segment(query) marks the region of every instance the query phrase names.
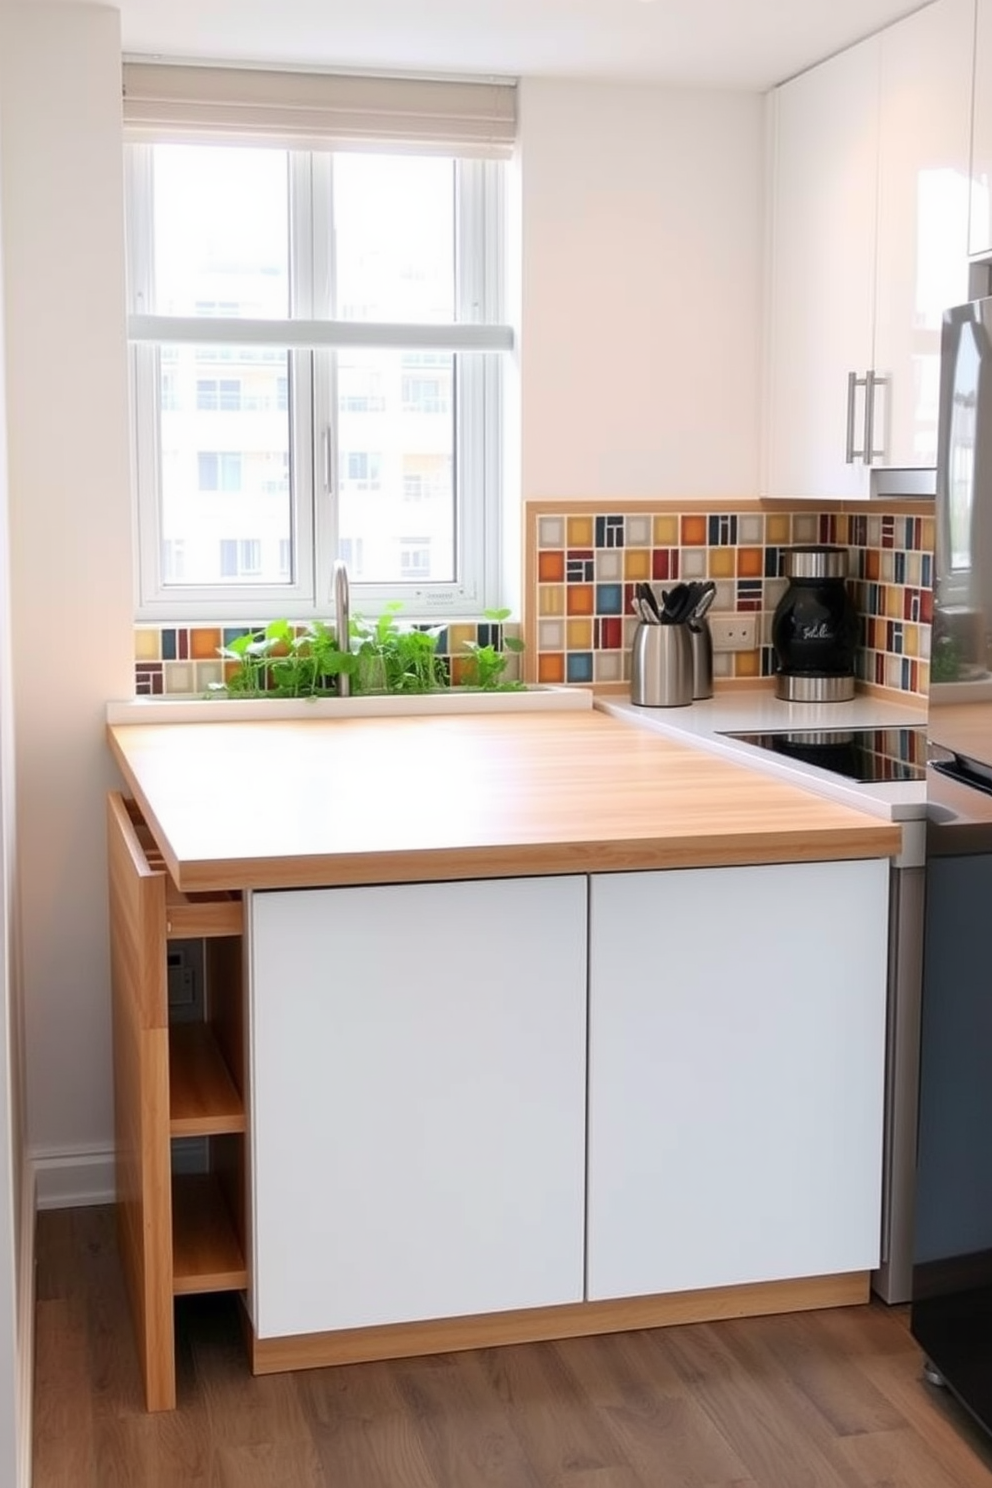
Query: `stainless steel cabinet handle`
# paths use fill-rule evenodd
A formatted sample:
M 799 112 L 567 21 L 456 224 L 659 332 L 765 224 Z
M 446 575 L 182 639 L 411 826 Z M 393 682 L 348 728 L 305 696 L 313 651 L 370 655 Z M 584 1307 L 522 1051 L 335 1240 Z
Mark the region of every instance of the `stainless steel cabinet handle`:
M 866 374 L 865 383 L 865 406 L 863 459 L 866 465 L 871 465 L 874 461 L 884 459 L 885 452 L 884 448 L 876 449 L 874 445 L 875 403 L 875 394 L 878 387 L 886 385 L 887 379 L 876 375 L 874 369 L 869 369 Z
M 847 410 L 846 440 L 845 449 L 845 462 L 852 465 L 855 459 L 854 438 L 855 406 L 856 389 L 859 384 L 856 372 L 852 370 L 848 375 Z

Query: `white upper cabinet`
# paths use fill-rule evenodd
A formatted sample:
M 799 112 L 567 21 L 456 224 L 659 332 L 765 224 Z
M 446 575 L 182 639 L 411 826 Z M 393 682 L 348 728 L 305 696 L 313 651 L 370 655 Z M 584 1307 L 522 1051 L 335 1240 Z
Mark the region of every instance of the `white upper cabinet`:
M 868 496 L 870 466 L 932 466 L 936 455 L 935 417 L 940 315 L 945 306 L 966 296 L 967 283 L 968 172 L 974 0 L 939 0 L 934 4 L 784 85 L 772 97 L 772 129 L 765 495 L 821 498 Z
M 975 44 L 974 101 L 972 152 L 972 191 L 969 242 L 969 253 L 974 256 L 992 255 L 992 0 L 977 0 Z
M 769 414 L 766 494 L 786 496 L 855 496 L 862 493 L 863 466 L 845 461 L 845 438 L 854 446 L 864 415 L 855 419 L 855 401 L 863 410 L 863 390 L 850 387 L 850 373 L 870 365 L 873 308 L 880 42 L 876 37 L 783 85 L 773 97 L 772 227 L 769 290 Z
M 875 405 L 876 447 L 883 451 L 880 464 L 898 467 L 933 466 L 936 460 L 940 338 L 943 310 L 968 296 L 969 141 L 971 125 L 971 78 L 975 0 L 942 0 L 883 33 L 882 48 L 878 217 L 873 368 L 881 383 Z

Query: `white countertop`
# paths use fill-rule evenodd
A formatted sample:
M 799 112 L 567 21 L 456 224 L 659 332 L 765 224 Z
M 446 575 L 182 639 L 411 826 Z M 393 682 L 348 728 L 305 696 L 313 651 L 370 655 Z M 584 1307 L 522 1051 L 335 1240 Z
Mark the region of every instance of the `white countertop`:
M 892 821 L 924 821 L 927 810 L 927 782 L 857 783 L 821 768 L 775 754 L 724 735 L 724 731 L 777 731 L 912 726 L 926 725 L 926 708 L 893 704 L 863 694 L 846 703 L 803 704 L 779 701 L 770 690 L 755 689 L 718 692 L 712 699 L 697 701 L 686 707 L 658 708 L 633 705 L 628 695 L 598 696 L 595 706 L 612 715 L 682 741 L 690 741 L 707 750 L 800 785 L 839 802 Z

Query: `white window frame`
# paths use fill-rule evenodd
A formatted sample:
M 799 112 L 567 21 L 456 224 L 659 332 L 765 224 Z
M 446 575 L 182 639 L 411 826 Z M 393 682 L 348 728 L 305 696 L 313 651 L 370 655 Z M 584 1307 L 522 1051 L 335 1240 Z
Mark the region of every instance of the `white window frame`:
M 133 144 L 127 148 L 129 315 L 131 350 L 132 463 L 137 539 L 137 619 L 145 621 L 327 617 L 332 607 L 332 571 L 338 543 L 337 512 L 331 478 L 337 468 L 335 346 L 455 351 L 455 453 L 456 457 L 455 580 L 444 584 L 398 580 L 383 584 L 354 583 L 352 606 L 374 615 L 386 601 L 401 600 L 409 614 L 474 618 L 501 602 L 501 486 L 502 356 L 513 347 L 513 330 L 503 322 L 505 194 L 504 171 L 497 160 L 465 159 L 458 161 L 456 319 L 455 325 L 398 325 L 330 320 L 333 234 L 314 225 L 331 222 L 332 158 L 329 152 L 289 151 L 292 318 L 285 321 L 243 321 L 226 314 L 186 319 L 152 315 L 152 146 Z M 159 348 L 165 344 L 226 344 L 274 345 L 288 349 L 291 424 L 289 445 L 293 566 L 289 583 L 209 586 L 166 582 L 161 570 L 161 509 L 159 427 Z

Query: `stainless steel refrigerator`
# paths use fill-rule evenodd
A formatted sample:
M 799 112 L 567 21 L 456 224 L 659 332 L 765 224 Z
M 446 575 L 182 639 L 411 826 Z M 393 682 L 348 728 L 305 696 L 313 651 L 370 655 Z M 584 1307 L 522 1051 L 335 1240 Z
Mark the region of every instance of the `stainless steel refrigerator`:
M 985 1427 L 992 1432 L 992 297 L 948 310 L 942 325 L 930 700 L 926 892 L 911 1330 L 927 1356 L 929 1377 L 948 1386 Z

